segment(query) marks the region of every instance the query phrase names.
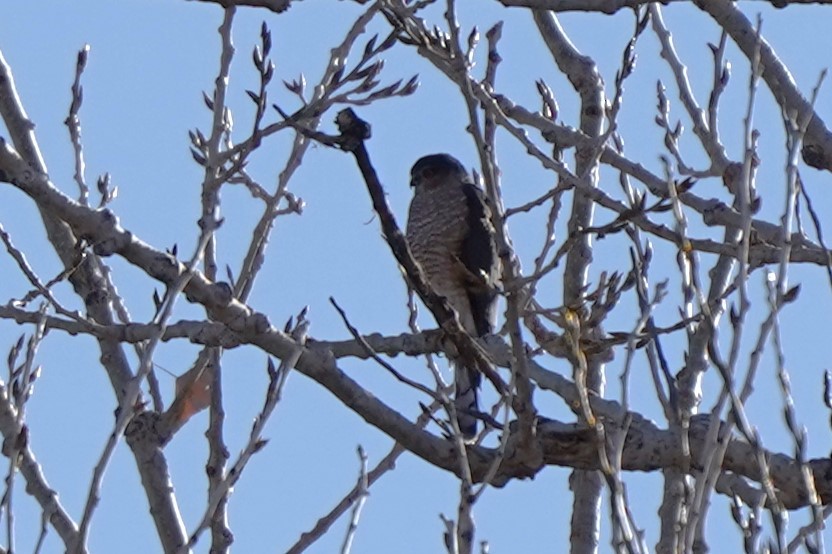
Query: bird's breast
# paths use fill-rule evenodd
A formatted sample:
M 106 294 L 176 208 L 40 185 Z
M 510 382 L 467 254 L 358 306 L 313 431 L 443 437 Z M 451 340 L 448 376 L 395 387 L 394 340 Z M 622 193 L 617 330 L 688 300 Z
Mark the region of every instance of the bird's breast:
M 438 270 L 447 270 L 450 263 L 460 255 L 463 242 L 468 232 L 467 201 L 461 189 L 454 189 L 430 191 L 415 194 L 410 206 L 406 233 L 413 255 L 427 273 L 432 275 L 434 267 L 438 265 Z

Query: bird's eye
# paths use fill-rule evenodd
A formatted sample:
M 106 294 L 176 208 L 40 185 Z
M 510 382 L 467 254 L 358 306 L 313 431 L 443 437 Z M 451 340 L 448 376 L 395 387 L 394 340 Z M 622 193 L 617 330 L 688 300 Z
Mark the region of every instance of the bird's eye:
M 434 169 L 430 168 L 425 168 L 422 172 L 422 177 L 425 179 L 429 179 L 435 176 L 436 172 Z

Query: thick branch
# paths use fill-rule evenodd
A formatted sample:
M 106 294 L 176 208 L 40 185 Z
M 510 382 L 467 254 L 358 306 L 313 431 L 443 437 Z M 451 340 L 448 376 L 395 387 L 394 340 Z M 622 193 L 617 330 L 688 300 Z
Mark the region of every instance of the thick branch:
M 695 4 L 710 15 L 720 26 L 724 28 L 750 61 L 759 53 L 763 79 L 784 113 L 789 114 L 797 121 L 810 120 L 804 138 L 804 145 L 802 150 L 804 162 L 811 167 L 832 171 L 832 133 L 810 103 L 799 91 L 787 67 L 780 60 L 770 45 L 762 37 L 758 48 L 757 33 L 752 24 L 738 8 L 729 0 L 695 0 Z
M 197 0 L 201 2 L 214 3 L 226 8 L 233 6 L 241 6 L 258 8 L 262 8 L 275 13 L 281 13 L 285 11 L 290 7 L 292 0 Z
M 102 324 L 112 324 L 114 319 L 107 291 L 112 289 L 100 260 L 94 256 L 79 258 L 77 229 L 71 230 L 68 224 L 46 204 L 37 202 L 49 241 L 69 274 L 69 279 L 75 291 L 84 302 L 89 317 Z M 0 139 L 0 148 L 4 162 L 0 162 L 0 178 L 10 170 L 21 171 L 29 177 L 46 174 L 47 170 L 34 134 L 34 125 L 28 118 L 18 96 L 11 69 L 0 51 L 0 114 L 21 157 Z M 169 489 L 145 489 L 156 526 L 166 552 L 171 552 L 185 541 L 178 510 Z M 118 342 L 99 339 L 100 359 L 111 382 L 116 398 L 121 400 L 128 387 L 132 374 L 125 353 Z M 144 482 L 163 481 L 168 478 L 165 465 L 158 465 L 152 468 L 141 464 L 139 451 L 133 450 Z M 66 544 L 76 552 L 85 551 L 86 544 Z M 10 159 L 5 156 L 10 152 L 15 153 Z M 163 471 L 151 475 L 147 471 Z M 11 162 L 11 166 L 7 168 L 5 161 Z
M 612 14 L 624 8 L 635 9 L 654 2 L 654 0 L 499 0 L 501 4 L 507 7 L 524 7 L 559 12 L 576 11 Z M 825 4 L 827 0 L 767 0 L 773 7 L 782 8 L 792 4 Z M 663 4 L 688 2 L 691 0 L 663 0 Z
M 54 188 L 45 176 L 31 170 L 8 145 L 0 144 L 0 174 L 69 224 L 78 235 L 84 236 L 101 250 L 120 255 L 152 277 L 168 284 L 175 282 L 186 268 L 169 255 L 150 247 L 119 226 L 114 216 L 105 210 L 94 210 L 80 205 Z M 455 448 L 451 442 L 424 431 L 376 398 L 338 368 L 331 354 L 316 348 L 305 347 L 296 367 L 298 371 L 317 381 L 368 422 L 429 463 L 454 473 L 459 471 Z M 221 322 L 238 336 L 241 342 L 252 344 L 281 359 L 297 354 L 298 343 L 269 324 L 267 317 L 232 298 L 227 285 L 208 281 L 201 273 L 195 271 L 184 290 L 189 301 L 202 304 L 216 321 Z M 645 471 L 681 465 L 679 446 L 671 432 L 658 429 L 653 423 L 634 413 L 622 459 L 623 469 Z M 538 434 L 547 465 L 561 465 L 586 469 L 598 469 L 597 446 L 586 440 L 586 429 L 551 421 L 541 423 Z M 791 509 L 801 506 L 805 499 L 799 465 L 786 455 L 771 454 L 771 475 L 781 488 L 783 504 Z M 723 465 L 723 469 L 755 479 L 757 467 L 746 443 L 733 438 Z M 512 479 L 530 477 L 541 469 L 513 463 L 511 441 L 505 457 L 491 483 L 500 487 Z M 478 482 L 487 475 L 498 454 L 498 450 L 482 447 L 468 447 L 468 458 L 473 479 Z M 822 459 L 808 462 L 815 475 L 819 495 L 824 503 L 832 502 L 832 460 Z M 532 376 L 543 389 L 557 388 L 566 401 L 577 398 L 575 387 L 564 378 L 552 373 L 546 375 L 532 366 Z M 591 403 L 593 412 L 600 417 L 622 411 L 615 402 L 593 397 Z M 707 430 L 692 425 L 691 438 L 691 458 L 697 460 L 699 443 Z M 368 342 L 375 347 L 375 337 L 368 337 Z

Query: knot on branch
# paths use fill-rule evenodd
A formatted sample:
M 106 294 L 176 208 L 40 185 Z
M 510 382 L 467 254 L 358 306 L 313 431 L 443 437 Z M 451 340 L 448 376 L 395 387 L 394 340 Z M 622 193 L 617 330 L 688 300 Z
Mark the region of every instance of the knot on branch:
M 335 122 L 338 127 L 340 133 L 339 142 L 342 149 L 350 152 L 354 152 L 362 142 L 371 138 L 371 125 L 358 117 L 356 113 L 350 107 L 341 111 L 337 114 Z
M 153 449 L 162 447 L 170 438 L 170 434 L 161 421 L 161 416 L 157 412 L 149 411 L 143 411 L 134 416 L 128 424 L 125 430 L 124 434 L 128 444 L 135 448 L 141 446 L 146 448 L 137 448 L 136 451 L 143 451 L 149 447 Z
M 81 238 L 105 237 L 94 243 L 93 250 L 98 256 L 109 256 L 119 252 L 126 248 L 133 241 L 133 235 L 128 231 L 123 230 L 120 226 L 118 217 L 109 209 L 104 209 L 96 211 L 97 217 L 93 228 L 88 232 L 83 234 Z

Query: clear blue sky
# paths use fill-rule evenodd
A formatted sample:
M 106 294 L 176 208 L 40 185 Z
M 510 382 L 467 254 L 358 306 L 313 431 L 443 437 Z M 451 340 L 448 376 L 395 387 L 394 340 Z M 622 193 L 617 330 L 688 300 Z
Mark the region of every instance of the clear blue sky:
M 86 43 L 91 47 L 81 116 L 89 182 L 109 171 L 120 193 L 112 207 L 125 227 L 160 250 L 175 244 L 189 256 L 196 238 L 201 172 L 189 155 L 187 130 L 199 127 L 207 134 L 210 117 L 201 100 L 202 92 L 211 90 L 218 65 L 220 7 L 181 0 L 50 2 L 32 0 L 5 5 L 0 23 L 0 48 L 14 71 L 21 98 L 33 122 L 53 183 L 74 197 L 72 153 L 65 126 L 76 53 Z M 279 325 L 306 304 L 311 305 L 312 337 L 345 340 L 347 332 L 326 299 L 333 295 L 361 331 L 397 334 L 406 331 L 405 290 L 351 158 L 341 152 L 313 146 L 289 188 L 307 202 L 304 214 L 279 219 L 269 248 L 269 260 L 249 303 Z M 230 517 L 237 552 L 282 552 L 353 487 L 357 473 L 356 445 L 364 445 L 372 465 L 390 450 L 391 440 L 369 427 L 315 383 L 296 373 L 267 430 L 270 445 L 252 461 L 231 500 Z M 115 401 L 91 338 L 69 338 L 55 331 L 38 354 L 44 371 L 28 410 L 32 448 L 68 511 L 79 521 L 91 474 L 112 426 Z M 358 109 L 375 131 L 369 147 L 400 224 L 404 222 L 409 195 L 407 181 L 410 164 L 423 154 L 447 150 L 472 167 L 478 159 L 466 129 L 462 101 L 451 85 L 412 51 L 398 45 L 386 58 L 383 83 L 420 73 L 422 86 L 416 95 Z M 276 73 L 269 100 L 291 110 L 297 104 L 279 83 L 304 73 L 309 84 L 317 82 L 332 48 L 361 9 L 351 2 L 298 2 L 283 16 L 247 8 L 239 9 L 233 34 L 237 48 L 230 93 L 237 139 L 243 137 L 252 113 L 244 90 L 255 86 L 250 54 L 264 18 L 272 30 Z M 371 489 L 353 552 L 438 552 L 442 549 L 439 513 L 456 514 L 456 480 L 412 456 L 403 455 L 396 470 Z M 479 540 L 488 540 L 493 552 L 552 552 L 568 542 L 570 502 L 565 468 L 547 468 L 534 479 L 487 492 L 475 509 Z M 802 303 L 783 314 L 784 339 L 800 421 L 810 429 L 810 457 L 828 456 L 830 429 L 820 393 L 821 375 L 830 357 L 828 333 L 831 294 L 821 268 L 793 268 L 792 282 L 803 282 Z M 569 83 L 558 73 L 525 12 L 505 10 L 496 2 L 460 2 L 463 25 L 485 29 L 505 19 L 498 90 L 533 109 L 538 106 L 533 80 L 543 77 L 554 88 L 563 121 L 576 127 L 577 104 Z M 147 553 L 160 548 L 130 452 L 121 444 L 107 472 L 89 543 L 92 552 Z M 739 4 L 749 16 L 763 12 L 765 36 L 789 66 L 802 90 L 811 90 L 832 49 L 828 9 L 811 6 L 775 11 L 756 1 Z M 669 73 L 659 60 L 657 42 L 648 29 L 638 46 L 638 67 L 628 84 L 620 124 L 629 156 L 658 172 L 662 137 L 654 123 L 656 78 L 664 80 L 676 117 L 683 117 Z M 249 348 L 225 353 L 228 446 L 234 458 L 263 399 L 266 381 L 264 355 Z M 166 449 L 183 517 L 190 531 L 201 517 L 205 490 L 205 414 L 194 418 Z M 596 59 L 609 90 L 632 27 L 632 15 L 624 11 L 614 16 L 563 15 L 562 22 L 578 47 Z M 705 43 L 720 38 L 710 19 L 690 6 L 674 4 L 664 11 L 701 103 L 707 103 L 712 60 Z M 45 281 L 60 271 L 31 202 L 10 187 L 0 187 L 0 220 Z M 769 92 L 761 91 L 756 125 L 763 131 L 759 187 L 765 199 L 763 214 L 773 221 L 783 208 L 783 129 Z M 228 189 L 222 198 L 225 223 L 219 235 L 219 260 L 236 272 L 261 206 L 241 189 Z M 507 205 L 514 205 L 551 187 L 553 178 L 504 135 L 499 142 Z M 769 354 L 748 409 L 770 450 L 793 451 L 782 421 L 782 406 Z M 732 46 L 733 79 L 723 101 L 722 134 L 730 157 L 740 159 L 748 70 L 745 58 Z M 161 287 L 119 259 L 106 260 L 136 322 L 153 316 L 152 290 Z M 373 364 L 345 360 L 341 366 L 375 394 L 415 418 L 417 399 Z M 661 476 L 626 475 L 636 521 L 655 545 Z M 271 190 L 287 153 L 288 135 L 266 142 L 252 164 L 251 173 Z M 39 530 L 40 511 L 19 486 L 15 501 L 19 550 L 30 551 Z M 539 217 L 514 220 L 510 231 L 527 268 L 544 238 Z M 709 528 L 714 552 L 741 549 L 723 498 L 715 504 Z M 658 247 L 654 273 L 670 276 L 673 295 L 659 311 L 661 325 L 675 322 L 679 288 L 672 251 Z M 167 343 L 160 348 L 154 361 L 177 375 L 187 370 L 197 349 L 189 344 Z M 633 408 L 662 422 L 644 364 L 632 377 Z M 599 242 L 592 275 L 629 265 L 620 242 Z M 20 298 L 29 289 L 8 256 L 0 256 L 1 298 Z M 822 213 L 829 213 L 830 175 L 806 169 L 803 176 Z M 542 415 L 572 420 L 561 402 L 538 394 Z M 334 552 L 342 540 L 346 519 L 310 552 Z M 0 322 L 0 352 L 11 346 L 23 330 L 6 321 Z M 627 331 L 635 321 L 635 313 L 619 308 L 607 330 Z M 617 399 L 621 358 L 609 365 L 609 395 Z M 722 195 L 721 184 L 714 180 L 700 183 L 702 196 Z M 181 300 L 175 318 L 199 317 L 201 312 Z M 66 306 L 82 307 L 65 284 L 57 292 Z M 552 280 L 544 297 L 558 305 L 561 282 Z M 709 374 L 704 408 L 712 404 L 718 380 Z M 755 288 L 755 321 L 764 311 L 764 297 Z M 161 374 L 167 401 L 172 398 L 173 378 Z M 830 114 L 829 93 L 820 94 L 819 112 Z M 544 366 L 569 373 L 564 361 L 547 359 Z M 693 141 L 686 140 L 693 161 L 703 161 Z M 395 363 L 418 372 L 422 364 L 399 359 Z M 680 350 L 669 361 L 676 371 L 683 364 Z M 50 537 L 46 553 L 60 550 L 59 541 Z M 805 523 L 805 514 L 794 515 L 791 530 Z M 195 551 L 205 552 L 209 541 L 204 535 Z M 387 24 L 379 19 L 372 27 L 383 34 Z M 609 222 L 611 214 L 598 210 L 598 221 Z M 749 331 L 745 351 L 752 349 L 754 333 Z M 696 233 L 713 234 L 694 221 Z M 335 111 L 323 118 L 329 131 Z

